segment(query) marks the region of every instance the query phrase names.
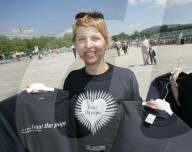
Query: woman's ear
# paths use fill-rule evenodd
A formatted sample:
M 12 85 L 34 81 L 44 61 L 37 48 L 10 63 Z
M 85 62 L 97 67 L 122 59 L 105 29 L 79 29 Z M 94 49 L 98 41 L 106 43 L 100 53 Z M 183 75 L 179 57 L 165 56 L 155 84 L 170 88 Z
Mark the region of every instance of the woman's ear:
M 105 51 L 107 49 L 109 45 L 108 46 L 106 39 L 105 41 Z

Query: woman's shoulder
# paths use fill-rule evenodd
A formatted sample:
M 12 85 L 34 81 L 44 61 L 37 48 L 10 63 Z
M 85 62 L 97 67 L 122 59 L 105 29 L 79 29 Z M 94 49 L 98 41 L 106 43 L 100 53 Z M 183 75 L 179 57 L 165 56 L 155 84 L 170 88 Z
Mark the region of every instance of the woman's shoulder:
M 80 69 L 74 70 L 69 73 L 67 77 L 74 77 L 79 76 L 80 72 L 81 74 L 84 68 L 82 68 Z
M 73 70 L 69 73 L 74 74 L 75 74 L 79 73 L 83 71 L 84 67 L 79 69 Z
M 130 68 L 121 67 L 114 65 L 114 69 L 118 70 L 119 71 L 125 72 L 129 72 L 133 73 L 132 70 L 128 69 Z
M 119 75 L 133 76 L 135 76 L 135 75 L 132 70 L 131 70 L 128 68 L 116 66 L 114 66 L 114 70 L 118 73 L 119 73 Z

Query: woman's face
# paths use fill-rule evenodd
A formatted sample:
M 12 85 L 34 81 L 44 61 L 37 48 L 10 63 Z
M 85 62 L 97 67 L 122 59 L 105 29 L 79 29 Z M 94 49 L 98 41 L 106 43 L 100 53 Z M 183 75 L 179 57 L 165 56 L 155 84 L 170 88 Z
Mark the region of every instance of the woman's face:
M 87 65 L 92 65 L 100 63 L 103 59 L 104 61 L 104 54 L 106 47 L 106 42 L 104 38 L 99 31 L 95 28 L 91 26 L 89 27 L 79 26 L 76 31 L 75 46 L 80 57 L 84 60 L 86 66 Z

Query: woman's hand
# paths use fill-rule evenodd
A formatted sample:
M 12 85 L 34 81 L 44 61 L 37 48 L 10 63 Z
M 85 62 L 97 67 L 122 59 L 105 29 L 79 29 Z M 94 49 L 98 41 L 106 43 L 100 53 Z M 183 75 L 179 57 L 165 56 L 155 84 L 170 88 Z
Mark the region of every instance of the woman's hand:
M 151 100 L 146 103 L 145 106 L 150 108 L 155 109 L 162 110 L 163 112 L 164 108 L 163 110 L 157 103 L 156 104 L 152 98 Z
M 21 92 L 25 91 L 29 88 L 34 84 L 37 84 L 33 82 L 31 83 L 29 83 L 26 88 L 22 89 Z M 32 90 L 33 93 L 38 92 L 40 91 L 34 90 Z
M 169 80 L 170 78 L 170 81 L 174 82 L 175 84 L 177 79 L 179 75 L 179 74 L 178 70 L 173 70 L 172 72 L 174 73 L 170 76 Z
M 169 79 L 170 79 L 172 92 L 177 105 L 180 106 L 181 106 L 181 104 L 178 99 L 179 92 L 176 82 L 179 75 L 179 74 L 178 70 L 174 70 L 172 75 L 171 75 Z

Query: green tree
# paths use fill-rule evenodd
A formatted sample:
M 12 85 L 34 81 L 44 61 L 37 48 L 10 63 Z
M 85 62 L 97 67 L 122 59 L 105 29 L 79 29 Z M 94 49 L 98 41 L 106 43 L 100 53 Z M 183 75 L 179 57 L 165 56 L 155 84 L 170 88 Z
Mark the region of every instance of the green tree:
M 111 40 L 117 41 L 117 40 L 121 41 L 130 39 L 130 36 L 126 34 L 123 32 L 117 35 L 115 35 L 111 37 L 113 39 Z
M 160 27 L 160 33 L 168 32 L 169 30 L 167 25 L 164 25 Z
M 26 42 L 22 39 L 18 38 L 15 38 L 11 41 L 14 43 L 15 47 L 14 51 L 22 51 L 27 52 L 28 50 Z
M 70 33 L 66 33 L 64 36 L 62 42 L 63 40 L 63 46 L 68 47 L 70 47 L 72 45 L 72 41 L 73 35 Z
M 123 32 L 118 35 L 119 39 L 119 40 L 123 41 L 121 40 L 127 40 L 129 37 L 129 35 L 128 35 Z
M 46 45 L 48 43 L 53 39 L 56 39 L 54 38 L 53 38 L 49 37 L 51 38 L 47 37 L 42 37 L 40 38 L 39 38 L 37 42 L 36 41 L 36 45 L 39 47 L 39 50 L 43 49 Z
M 7 38 L 9 37 L 4 36 L 0 36 L 0 53 L 4 54 L 5 53 L 9 54 L 9 52 L 11 52 L 14 47 L 14 44 Z
M 115 35 L 110 38 L 114 41 L 117 41 L 118 39 L 118 35 Z
M 141 36 L 140 32 L 136 31 L 135 30 L 131 36 L 131 40 L 132 38 L 133 40 L 141 37 Z

